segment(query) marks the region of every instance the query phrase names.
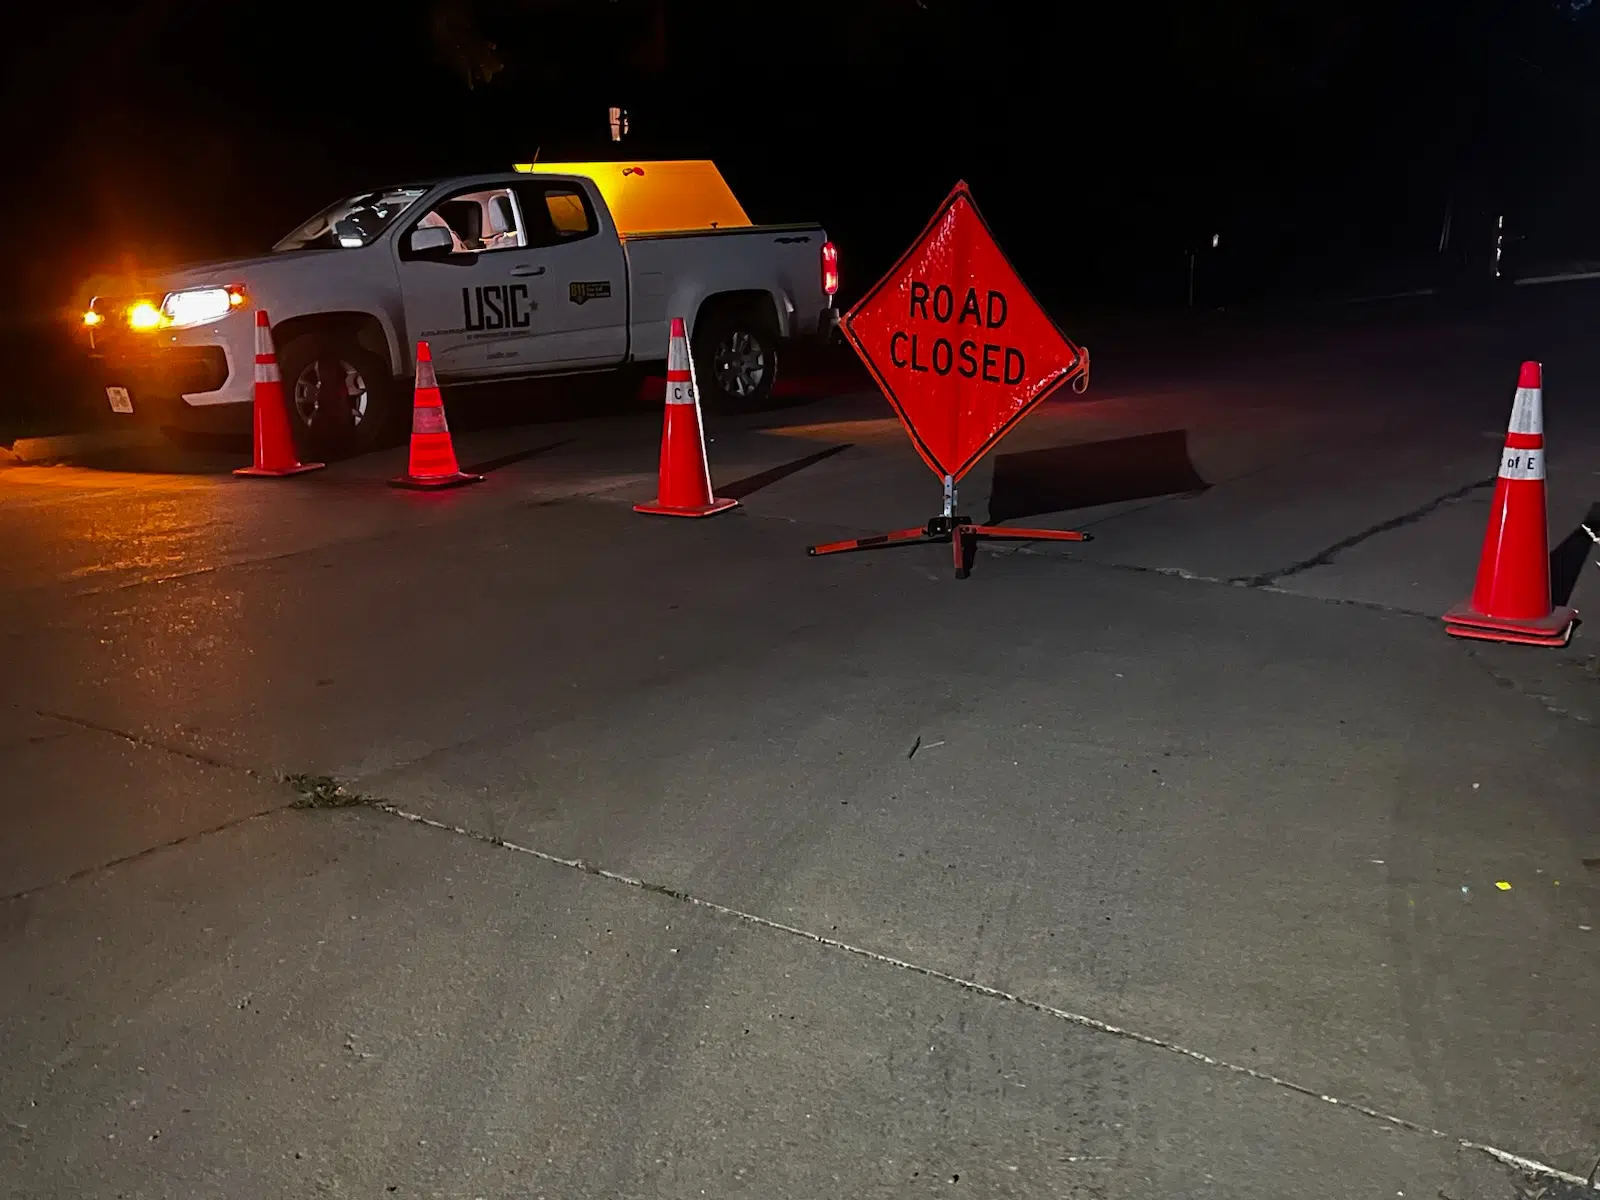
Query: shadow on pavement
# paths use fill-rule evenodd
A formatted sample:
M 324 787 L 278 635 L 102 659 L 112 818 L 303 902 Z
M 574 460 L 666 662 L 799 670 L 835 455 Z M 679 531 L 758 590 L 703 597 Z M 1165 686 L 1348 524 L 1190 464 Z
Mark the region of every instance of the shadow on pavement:
M 249 435 L 211 434 L 168 431 L 164 440 L 155 444 L 127 446 L 71 456 L 69 465 L 95 470 L 141 474 L 225 475 L 237 467 L 250 465 L 253 454 Z
M 488 474 L 505 467 L 537 457 L 555 450 L 570 443 L 573 439 L 568 438 L 514 452 L 479 462 L 463 466 L 462 470 L 472 474 Z
M 715 490 L 718 495 L 741 500 L 768 486 L 811 466 L 852 448 L 851 443 L 841 443 L 792 461 L 746 477 L 725 485 L 718 486 Z
M 1556 606 L 1564 606 L 1568 604 L 1596 543 L 1583 526 L 1600 533 L 1600 502 L 1592 503 L 1583 521 L 1550 553 L 1550 569 L 1552 600 Z
M 1126 501 L 1207 490 L 1210 485 L 1199 476 L 1188 451 L 1186 431 L 1181 429 L 1098 442 L 1069 445 L 997 456 L 989 507 L 989 523 Z

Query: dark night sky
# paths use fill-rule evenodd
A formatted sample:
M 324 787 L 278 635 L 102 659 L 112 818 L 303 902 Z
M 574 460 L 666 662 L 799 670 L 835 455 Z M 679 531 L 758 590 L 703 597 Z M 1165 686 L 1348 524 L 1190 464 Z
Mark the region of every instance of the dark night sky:
M 7 46 L 6 111 L 26 116 L 9 140 L 13 164 L 5 221 L 10 271 L 0 305 L 7 315 L 67 302 L 75 283 L 126 255 L 143 262 L 253 250 L 343 191 L 404 177 L 500 167 L 540 149 L 547 158 L 604 150 L 604 105 L 623 98 L 634 116 L 630 153 L 715 156 L 756 219 L 823 219 L 844 249 L 848 285 L 885 265 L 962 175 L 1036 290 L 1079 304 L 1178 301 L 1187 245 L 1221 231 L 1224 252 L 1210 269 L 1217 299 L 1329 287 L 1354 274 L 1437 267 L 1440 218 L 1454 195 L 1457 246 L 1486 246 L 1485 223 L 1505 211 L 1523 257 L 1600 255 L 1593 217 L 1600 194 L 1600 13 L 1563 13 L 1557 0 L 1379 3 L 1374 0 L 1204 0 L 1046 5 L 962 0 L 865 0 L 797 6 L 668 0 L 666 74 L 640 75 L 634 52 L 650 30 L 646 0 L 479 0 L 484 22 L 507 64 L 495 82 L 469 91 L 432 40 L 428 0 L 361 7 L 290 0 L 268 7 L 172 0 L 84 0 L 58 25 Z

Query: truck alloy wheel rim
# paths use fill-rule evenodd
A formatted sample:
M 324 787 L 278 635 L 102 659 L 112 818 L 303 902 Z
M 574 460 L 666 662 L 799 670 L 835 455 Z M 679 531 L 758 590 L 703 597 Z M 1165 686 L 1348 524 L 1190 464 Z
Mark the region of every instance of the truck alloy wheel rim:
M 347 362 L 329 359 L 313 361 L 305 366 L 293 384 L 292 403 L 301 422 L 308 428 L 314 423 L 325 390 L 323 368 L 329 367 L 334 379 L 338 378 L 336 372 L 342 372 L 344 392 L 349 402 L 353 425 L 360 426 L 368 413 L 369 399 L 367 385 L 357 368 Z
M 749 397 L 759 389 L 767 373 L 767 352 L 761 341 L 755 336 L 746 332 L 732 332 L 720 343 L 713 358 L 713 371 L 719 384 L 725 392 L 738 397 Z

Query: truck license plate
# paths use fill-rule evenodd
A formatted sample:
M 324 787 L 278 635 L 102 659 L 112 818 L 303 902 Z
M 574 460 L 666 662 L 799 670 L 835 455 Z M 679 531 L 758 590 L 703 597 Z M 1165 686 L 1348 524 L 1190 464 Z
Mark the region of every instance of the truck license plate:
M 112 412 L 129 414 L 133 413 L 133 404 L 128 389 L 122 387 L 110 386 L 105 389 Z

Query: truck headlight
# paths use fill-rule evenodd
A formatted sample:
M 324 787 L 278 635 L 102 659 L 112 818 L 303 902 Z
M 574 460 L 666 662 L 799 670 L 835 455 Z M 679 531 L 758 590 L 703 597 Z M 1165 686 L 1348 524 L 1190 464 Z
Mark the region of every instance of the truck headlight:
M 189 289 L 170 293 L 165 297 L 160 310 L 163 327 L 186 328 L 210 323 L 219 320 L 246 303 L 246 297 L 241 287 L 234 286 Z

